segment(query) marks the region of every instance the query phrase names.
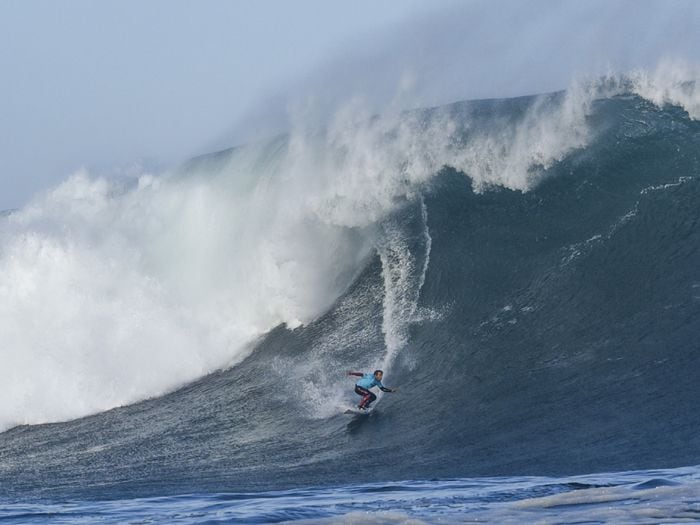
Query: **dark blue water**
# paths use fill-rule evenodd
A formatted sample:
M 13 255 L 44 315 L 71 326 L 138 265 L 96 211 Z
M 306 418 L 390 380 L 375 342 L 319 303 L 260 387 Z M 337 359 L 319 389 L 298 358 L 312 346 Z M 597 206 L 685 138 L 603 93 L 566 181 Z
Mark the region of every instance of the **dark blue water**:
M 597 100 L 587 120 L 594 133 L 585 147 L 576 148 L 544 170 L 542 180 L 526 193 L 496 186 L 475 191 L 471 177 L 446 166 L 379 226 L 380 243 L 346 293 L 321 317 L 294 330 L 281 325 L 261 338 L 248 358 L 234 367 L 211 374 L 167 395 L 69 422 L 16 427 L 0 435 L 0 520 L 5 522 L 144 523 L 268 522 L 337 519 L 391 523 L 413 518 L 430 522 L 464 519 L 465 513 L 479 520 L 514 523 L 549 517 L 555 507 L 587 523 L 621 523 L 596 505 L 615 486 L 610 500 L 639 513 L 630 522 L 663 523 L 662 516 L 698 520 L 697 501 L 686 494 L 697 489 L 695 468 L 652 475 L 647 469 L 673 469 L 696 464 L 700 453 L 698 401 L 700 392 L 700 124 L 677 106 L 657 107 L 635 95 Z M 354 418 L 342 412 L 357 400 L 345 370 L 370 370 L 389 362 L 385 383 L 401 390 L 383 397 L 370 417 Z M 518 116 L 530 99 L 482 103 L 479 110 L 485 127 L 490 119 Z M 656 491 L 667 491 L 657 518 L 640 512 Z M 409 311 L 404 322 L 387 326 L 387 315 Z M 401 342 L 388 362 L 386 349 L 392 336 Z M 590 472 L 644 472 L 603 475 L 592 482 Z M 410 265 L 400 258 L 410 252 Z M 513 503 L 533 500 L 532 506 Z

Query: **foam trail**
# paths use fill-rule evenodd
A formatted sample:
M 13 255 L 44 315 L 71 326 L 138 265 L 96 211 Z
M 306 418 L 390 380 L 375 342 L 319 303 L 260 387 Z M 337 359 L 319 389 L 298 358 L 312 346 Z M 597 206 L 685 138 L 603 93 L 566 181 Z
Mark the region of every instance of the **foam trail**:
M 384 280 L 384 307 L 382 327 L 385 338 L 386 352 L 381 365 L 381 369 L 389 369 L 399 353 L 409 341 L 409 325 L 417 320 L 416 316 L 420 294 L 428 267 L 432 240 L 427 225 L 427 209 L 424 202 L 422 198 L 416 205 L 420 205 L 420 214 L 416 214 L 412 220 L 390 218 L 381 224 L 380 240 L 377 248 L 382 264 L 382 273 Z

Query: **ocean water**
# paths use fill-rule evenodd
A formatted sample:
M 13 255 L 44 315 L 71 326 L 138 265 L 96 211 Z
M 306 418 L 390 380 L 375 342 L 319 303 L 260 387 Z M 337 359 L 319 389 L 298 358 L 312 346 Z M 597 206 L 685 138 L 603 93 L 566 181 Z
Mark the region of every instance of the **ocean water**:
M 324 129 L 294 129 L 287 135 L 194 159 L 174 173 L 115 182 L 81 172 L 0 219 L 0 351 L 3 392 L 0 408 L 0 521 L 68 523 L 344 522 L 349 523 L 679 523 L 697 520 L 700 373 L 700 101 L 693 76 L 669 75 L 660 70 L 577 84 L 560 93 L 503 100 L 485 100 L 380 116 L 363 115 L 351 106 Z M 384 368 L 385 384 L 400 391 L 382 396 L 369 418 L 343 414 L 357 399 L 348 370 L 367 371 Z
M 700 520 L 700 470 L 696 468 L 682 468 L 665 471 L 643 471 L 556 478 L 530 477 L 478 478 L 373 483 L 333 487 L 314 487 L 254 493 L 221 493 L 191 494 L 122 500 L 75 501 L 44 503 L 14 503 L 0 507 L 0 519 L 5 523 L 105 523 L 160 524 L 241 523 L 356 524 L 495 523 L 511 524 L 526 523 L 566 524 L 574 523 L 633 524 L 691 523 Z

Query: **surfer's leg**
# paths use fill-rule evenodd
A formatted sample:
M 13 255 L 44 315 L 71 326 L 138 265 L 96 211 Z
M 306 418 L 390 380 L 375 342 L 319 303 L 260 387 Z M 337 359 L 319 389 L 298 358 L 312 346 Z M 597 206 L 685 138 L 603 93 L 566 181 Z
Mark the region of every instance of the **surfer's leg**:
M 355 393 L 363 397 L 358 406 L 360 408 L 364 408 L 368 407 L 370 403 L 376 399 L 376 395 L 375 395 L 370 391 L 361 387 L 355 386 Z

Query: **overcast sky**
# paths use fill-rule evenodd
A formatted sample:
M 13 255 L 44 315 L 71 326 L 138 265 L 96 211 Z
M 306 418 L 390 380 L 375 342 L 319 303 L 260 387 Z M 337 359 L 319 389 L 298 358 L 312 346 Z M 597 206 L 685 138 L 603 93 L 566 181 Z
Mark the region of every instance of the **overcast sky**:
M 354 0 L 346 2 L 327 0 L 0 0 L 0 210 L 22 206 L 33 194 L 55 184 L 83 166 L 93 173 L 110 175 L 137 170 L 140 162 L 149 168 L 166 167 L 191 156 L 233 145 L 259 133 L 280 131 L 291 104 L 313 99 L 322 120 L 339 102 L 357 95 L 366 97 L 372 111 L 381 111 L 390 103 L 413 107 L 470 98 L 511 96 L 565 88 L 573 76 L 648 65 L 666 56 L 697 60 L 700 52 L 700 0 Z
M 326 0 L 225 0 L 186 1 L 176 0 L 0 0 L 0 210 L 20 206 L 35 192 L 59 181 L 82 166 L 107 171 L 126 167 L 140 159 L 165 164 L 203 152 L 228 132 L 242 114 L 287 83 L 299 80 L 338 48 L 359 43 L 423 9 L 420 0 L 335 2 Z

